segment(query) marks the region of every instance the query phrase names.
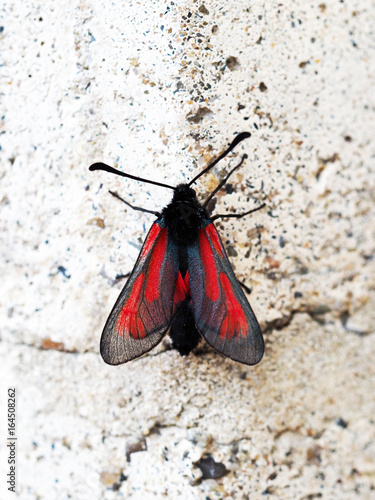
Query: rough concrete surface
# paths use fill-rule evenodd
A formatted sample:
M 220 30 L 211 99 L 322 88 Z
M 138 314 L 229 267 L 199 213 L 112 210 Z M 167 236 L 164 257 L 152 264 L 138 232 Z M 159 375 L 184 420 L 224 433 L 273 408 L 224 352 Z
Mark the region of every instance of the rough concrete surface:
M 17 497 L 27 499 L 244 499 L 368 499 L 375 498 L 374 360 L 375 278 L 374 244 L 375 12 L 373 1 L 235 1 L 51 2 L 5 0 L 2 7 L 1 128 L 1 364 L 0 368 L 1 498 L 15 498 L 7 489 L 8 459 L 7 388 L 16 387 Z M 107 193 L 111 188 L 135 205 L 159 211 L 170 198 L 170 190 L 87 170 L 91 163 L 102 160 L 131 174 L 176 185 L 193 177 L 239 133 L 248 129 L 253 135 L 196 184 L 202 201 L 246 151 L 248 159 L 216 198 L 216 213 L 239 212 L 265 202 L 266 208 L 242 220 L 220 220 L 217 225 L 238 278 L 252 289 L 249 299 L 265 334 L 266 352 L 260 364 L 251 368 L 224 358 L 203 343 L 186 359 L 171 349 L 168 337 L 145 357 L 118 367 L 105 366 L 97 349 L 102 327 L 125 281 L 115 277 L 131 270 L 154 216 L 130 210 Z

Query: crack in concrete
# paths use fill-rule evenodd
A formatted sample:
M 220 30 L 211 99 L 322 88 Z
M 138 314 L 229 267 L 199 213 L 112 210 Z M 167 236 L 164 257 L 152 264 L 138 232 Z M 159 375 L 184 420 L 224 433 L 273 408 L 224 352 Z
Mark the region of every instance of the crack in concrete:
M 296 314 L 307 314 L 315 321 L 321 325 L 326 324 L 325 315 L 332 311 L 329 307 L 324 305 L 320 306 L 313 306 L 307 305 L 296 309 L 292 309 L 290 313 L 265 324 L 262 329 L 263 334 L 268 334 L 275 330 L 281 330 L 290 325 Z M 63 342 L 57 342 L 45 337 L 39 344 L 34 344 L 23 342 L 14 342 L 14 345 L 19 345 L 28 347 L 42 351 L 57 351 L 66 354 L 71 354 L 80 355 L 89 353 L 92 354 L 98 354 L 98 351 L 88 350 L 81 352 L 75 348 L 67 349 Z M 343 310 L 339 315 L 340 322 L 345 330 L 360 336 L 366 336 L 372 333 L 368 331 L 353 329 L 346 326 L 350 316 L 347 310 Z M 163 350 L 155 353 L 148 353 L 141 357 L 157 357 L 174 349 L 171 347 L 167 347 Z M 200 347 L 195 354 L 206 354 L 212 351 L 211 348 L 207 349 Z

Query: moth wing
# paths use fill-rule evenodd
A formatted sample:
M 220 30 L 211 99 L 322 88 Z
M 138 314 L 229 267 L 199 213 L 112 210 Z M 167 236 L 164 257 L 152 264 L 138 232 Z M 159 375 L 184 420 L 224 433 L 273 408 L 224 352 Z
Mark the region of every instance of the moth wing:
M 103 359 L 107 364 L 114 365 L 122 364 L 140 356 L 149 351 L 160 342 L 170 325 L 172 318 L 174 291 L 178 270 L 178 250 L 169 237 L 167 229 L 163 227 L 156 221 L 152 226 L 146 238 L 132 273 L 120 294 L 107 320 L 100 340 L 100 351 Z
M 213 223 L 209 223 L 206 227 L 201 228 L 196 243 L 188 248 L 188 264 L 192 302 L 192 309 L 197 327 L 208 344 L 220 353 L 238 362 L 250 365 L 257 364 L 262 358 L 264 351 L 264 343 L 260 327 L 248 301 L 233 271 L 218 233 Z

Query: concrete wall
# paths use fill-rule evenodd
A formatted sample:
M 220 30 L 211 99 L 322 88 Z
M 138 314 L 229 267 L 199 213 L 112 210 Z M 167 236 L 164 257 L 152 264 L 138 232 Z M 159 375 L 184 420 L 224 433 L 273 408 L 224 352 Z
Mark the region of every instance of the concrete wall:
M 1 338 L 1 432 L 5 439 L 7 387 L 17 387 L 17 485 L 21 499 L 133 499 L 310 498 L 370 499 L 375 475 L 374 413 L 374 201 L 375 61 L 373 1 L 228 1 L 59 2 L 5 1 L 2 11 L 1 126 L 1 190 L 0 194 L 2 259 Z M 186 359 L 171 349 L 168 339 L 143 358 L 118 367 L 105 366 L 97 350 L 102 327 L 124 283 L 114 278 L 131 270 L 154 217 L 130 210 L 107 193 L 111 188 L 135 205 L 159 211 L 171 197 L 168 190 L 88 170 L 93 161 L 104 161 L 126 172 L 175 185 L 193 177 L 238 134 L 248 129 L 253 136 L 197 184 L 202 200 L 245 151 L 249 158 L 231 181 L 233 189 L 217 193 L 216 212 L 250 209 L 263 200 L 268 207 L 243 220 L 219 221 L 217 225 L 239 279 L 252 289 L 249 299 L 265 333 L 266 353 L 260 364 L 251 368 L 223 358 L 203 344 Z M 226 466 L 227 473 L 219 478 L 205 478 L 196 463 L 207 456 Z M 3 487 L 8 467 L 4 438 L 0 455 Z

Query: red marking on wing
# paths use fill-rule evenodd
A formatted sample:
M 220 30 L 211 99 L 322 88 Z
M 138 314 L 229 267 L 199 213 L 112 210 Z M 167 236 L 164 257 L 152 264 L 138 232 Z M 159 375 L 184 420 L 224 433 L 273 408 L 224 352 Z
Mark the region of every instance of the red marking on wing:
M 175 289 L 174 293 L 173 302 L 174 306 L 175 306 L 181 302 L 187 297 L 191 295 L 190 288 L 190 283 L 188 270 L 185 276 L 185 278 L 182 278 L 181 272 L 179 270 L 177 277 Z
M 223 250 L 222 244 L 219 238 L 218 233 L 214 225 L 211 222 L 205 229 L 206 234 L 210 239 L 213 245 L 215 250 L 223 257 L 224 255 L 224 248 Z
M 145 293 L 145 297 L 148 302 L 152 302 L 158 299 L 160 290 L 159 289 L 160 272 L 165 255 L 167 243 L 167 232 L 165 229 L 160 236 L 154 247 L 149 264 L 149 270 L 147 278 L 146 288 Z
M 220 329 L 220 337 L 223 339 L 227 338 L 230 339 L 234 336 L 238 336 L 240 334 L 245 337 L 248 329 L 247 320 L 244 312 L 241 306 L 235 296 L 229 279 L 225 273 L 220 273 L 220 280 L 224 296 L 224 302 L 227 312 Z
M 145 331 L 142 323 L 140 319 L 137 315 L 140 296 L 145 278 L 143 272 L 137 278 L 133 285 L 132 291 L 127 301 L 123 306 L 116 323 L 116 331 L 119 336 L 122 337 L 125 331 L 130 333 L 132 337 L 136 339 L 145 337 Z
M 216 269 L 216 265 L 212 249 L 209 242 L 208 238 L 204 229 L 201 228 L 199 238 L 199 248 L 205 274 L 205 293 L 206 297 L 213 301 L 219 300 L 220 293 L 217 274 Z
M 190 297 L 191 295 L 190 282 L 189 271 L 187 271 L 184 278 L 184 282 L 188 293 Z
M 175 289 L 174 293 L 173 302 L 174 306 L 181 302 L 185 299 L 187 293 L 187 289 L 183 279 L 180 271 L 179 270 L 177 277 Z
M 142 339 L 146 337 L 145 329 L 141 319 L 137 315 L 137 331 L 138 335 L 134 337 L 137 338 Z
M 154 223 L 150 230 L 146 241 L 142 249 L 142 252 L 140 256 L 140 259 L 144 258 L 148 254 L 154 243 L 157 237 L 161 231 L 163 229 L 156 223 Z

